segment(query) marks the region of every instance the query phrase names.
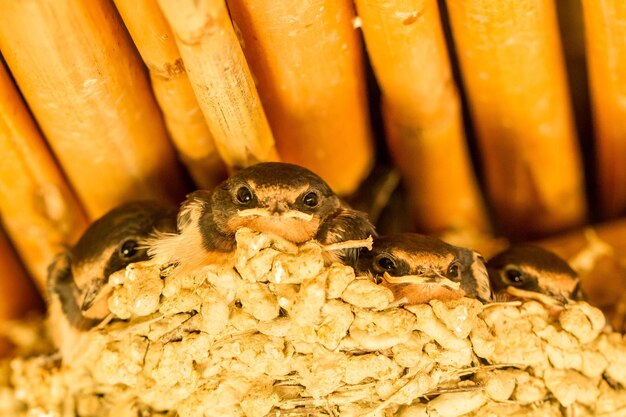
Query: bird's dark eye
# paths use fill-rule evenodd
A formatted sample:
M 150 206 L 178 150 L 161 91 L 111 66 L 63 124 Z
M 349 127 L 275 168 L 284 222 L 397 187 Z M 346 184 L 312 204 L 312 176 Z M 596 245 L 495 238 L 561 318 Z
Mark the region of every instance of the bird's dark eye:
M 507 267 L 504 271 L 505 280 L 511 285 L 516 286 L 521 286 L 524 282 L 524 276 L 522 272 L 518 269 L 514 267 Z
M 251 191 L 248 187 L 244 186 L 242 186 L 237 190 L 236 195 L 236 197 L 238 202 L 244 205 L 248 204 L 252 201 L 253 197 L 253 195 Z
M 303 200 L 302 200 L 305 205 L 312 208 L 317 206 L 319 201 L 319 199 L 318 195 L 314 192 L 308 192 L 308 193 L 304 195 Z
M 454 262 L 448 267 L 447 276 L 450 278 L 456 278 L 459 276 L 460 270 L 458 263 Z
M 378 257 L 377 263 L 380 268 L 385 271 L 389 271 L 395 269 L 396 267 L 394 260 L 387 256 L 383 256 L 379 258 Z
M 134 240 L 126 240 L 121 246 L 119 251 L 122 258 L 127 258 L 125 259 L 131 258 L 137 254 L 137 242 Z

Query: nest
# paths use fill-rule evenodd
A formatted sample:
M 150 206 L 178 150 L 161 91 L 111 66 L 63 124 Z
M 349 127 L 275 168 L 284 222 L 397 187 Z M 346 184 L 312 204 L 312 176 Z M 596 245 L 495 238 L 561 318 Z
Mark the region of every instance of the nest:
M 0 411 L 22 416 L 249 416 L 460 416 L 614 416 L 626 414 L 626 343 L 622 335 L 606 331 L 603 313 L 583 302 L 574 303 L 557 312 L 537 302 L 485 304 L 470 299 L 405 306 L 394 305 L 391 291 L 366 279 L 356 277 L 352 268 L 338 264 L 324 266 L 323 247 L 312 241 L 298 246 L 269 235 L 257 234 L 245 229 L 238 232 L 234 267 L 210 265 L 183 276 L 150 262 L 134 264 L 110 277 L 115 290 L 108 300 L 112 318 L 83 336 L 71 359 L 62 364 L 53 356 L 19 356 L 0 366 Z

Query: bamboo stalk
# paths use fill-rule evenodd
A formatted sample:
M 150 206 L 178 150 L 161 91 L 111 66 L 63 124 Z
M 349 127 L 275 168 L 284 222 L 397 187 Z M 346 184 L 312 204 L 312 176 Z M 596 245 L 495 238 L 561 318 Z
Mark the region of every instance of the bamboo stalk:
M 113 6 L 106 0 L 81 1 L 75 0 L 28 0 L 24 1 L 0 0 L 0 48 L 22 92 L 74 188 L 92 217 L 97 217 L 112 207 L 131 199 L 153 199 L 177 202 L 185 191 L 173 149 L 167 138 L 165 127 L 154 99 L 143 67 Z
M 218 153 L 211 133 L 199 107 L 170 28 L 155 0 L 115 0 L 115 4 L 149 71 L 154 92 L 158 103 L 161 108 L 170 135 L 183 161 L 196 184 L 205 189 L 211 189 L 224 179 L 225 168 Z
M 273 137 L 253 81 L 230 20 L 224 0 L 158 0 L 162 11 L 175 35 L 177 44 L 199 104 L 215 140 L 218 151 L 227 165 L 236 169 L 259 162 L 278 159 Z
M 22 319 L 28 312 L 40 310 L 42 306 L 41 299 L 17 257 L 17 256 L 3 232 L 0 230 L 0 276 L 0 321 Z M 0 358 L 8 353 L 10 347 L 0 334 Z
M 42 137 L 5 68 L 0 61 L 0 212 L 7 231 L 42 293 L 45 292 L 47 266 L 55 255 L 62 249 L 64 244 L 70 244 L 75 242 L 88 224 L 79 204 L 51 155 Z M 4 298 L 5 292 L 0 291 L 0 298 Z
M 465 140 L 458 93 L 453 80 L 436 0 L 357 0 L 356 4 L 369 54 L 382 94 L 383 115 L 390 149 L 397 165 L 402 172 L 412 205 L 412 212 L 418 229 L 430 232 L 440 232 L 451 229 L 468 229 L 488 231 L 489 225 L 485 209 L 472 168 Z
M 553 2 L 546 0 L 505 0 L 496 2 L 485 0 L 447 0 L 456 47 L 476 129 L 485 172 L 487 189 L 494 211 L 501 226 L 511 237 L 538 236 L 582 224 L 586 216 L 580 157 L 574 132 Z
M 609 217 L 626 213 L 626 139 L 626 109 L 623 98 L 626 93 L 626 3 L 620 0 L 583 0 L 584 16 L 586 31 L 586 46 L 588 59 L 593 118 L 596 136 L 596 151 L 599 194 L 599 201 L 604 216 Z
M 372 136 L 370 131 L 362 56 L 358 33 L 353 26 L 354 13 L 351 1 L 303 0 L 284 2 L 272 0 L 227 0 L 233 20 L 241 33 L 243 51 L 251 68 L 281 156 L 284 160 L 302 165 L 321 175 L 338 194 L 351 194 L 370 170 L 373 160 Z

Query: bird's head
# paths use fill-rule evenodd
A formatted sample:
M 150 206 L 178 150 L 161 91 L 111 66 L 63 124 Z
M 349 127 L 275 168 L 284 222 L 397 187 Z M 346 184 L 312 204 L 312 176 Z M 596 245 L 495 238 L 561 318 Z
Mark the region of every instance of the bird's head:
M 113 209 L 90 225 L 71 251 L 71 267 L 73 278 L 82 300 L 78 300 L 81 304 L 81 309 L 85 315 L 102 316 L 103 312 L 109 310 L 102 290 L 106 285 L 111 274 L 124 268 L 131 263 L 147 260 L 148 256 L 146 248 L 141 245 L 141 241 L 149 236 L 155 228 L 164 231 L 175 231 L 176 212 L 153 202 L 132 202 Z
M 410 233 L 405 233 L 379 237 L 375 239 L 372 251 L 362 251 L 357 268 L 357 273 L 370 275 L 394 291 L 397 299 L 405 297 L 409 303 L 427 302 L 432 299 L 453 299 L 465 296 L 477 298 L 486 301 L 490 299 L 490 288 L 486 270 L 481 255 L 471 250 L 450 245 L 434 237 Z
M 577 273 L 571 268 L 567 262 L 555 254 L 543 248 L 527 245 L 518 245 L 501 252 L 489 260 L 487 266 L 492 287 L 495 295 L 498 300 L 504 301 L 527 298 L 534 293 L 543 294 L 563 304 L 569 301 L 582 299 L 580 288 L 580 283 Z
M 273 233 L 295 243 L 299 243 L 315 238 L 321 224 L 341 206 L 341 201 L 321 178 L 307 169 L 293 164 L 273 162 L 257 164 L 238 172 L 218 187 L 212 195 L 212 216 L 217 227 L 224 233 L 233 233 L 242 226 L 256 231 Z

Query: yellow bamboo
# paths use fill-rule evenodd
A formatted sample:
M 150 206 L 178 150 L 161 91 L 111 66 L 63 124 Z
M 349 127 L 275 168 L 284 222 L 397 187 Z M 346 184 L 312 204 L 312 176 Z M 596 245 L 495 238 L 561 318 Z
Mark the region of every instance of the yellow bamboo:
M 488 192 L 497 218 L 504 230 L 514 237 L 544 234 L 581 224 L 586 216 L 580 157 L 574 133 L 553 0 L 447 0 L 448 7 L 457 51 L 478 137 Z
M 351 0 L 302 0 L 279 2 L 272 0 L 227 0 L 231 15 L 242 36 L 242 47 L 253 74 L 282 159 L 305 166 L 319 174 L 340 194 L 352 193 L 371 169 L 373 152 L 367 105 L 362 54 L 357 31 L 353 27 L 354 12 Z
M 600 205 L 604 215 L 608 217 L 624 213 L 626 209 L 626 108 L 623 101 L 626 94 L 626 3 L 622 0 L 583 0 L 587 54 L 588 58 L 590 89 L 596 138 L 599 196 Z
M 0 229 L 0 321 L 7 320 L 13 320 L 23 318 L 26 313 L 41 309 L 41 299 L 18 259 L 17 256 L 3 232 Z M 0 336 L 0 357 L 2 357 L 9 351 L 10 345 Z
M 156 0 L 115 0 L 115 4 L 149 71 L 155 95 L 163 114 L 170 135 L 183 161 L 196 184 L 205 189 L 211 189 L 224 179 L 225 168 L 217 151 L 214 141 L 195 97 L 172 33 L 158 5 Z
M 64 244 L 74 243 L 86 227 L 87 221 L 77 200 L 71 191 L 55 162 L 11 79 L 0 62 L 0 212 L 7 231 L 41 291 L 44 292 L 48 265 L 54 256 L 62 249 Z
M 144 69 L 114 8 L 107 0 L 28 0 L 22 1 L 0 0 L 0 48 L 24 96 L 74 188 L 92 217 L 97 217 L 112 207 L 130 199 L 147 198 L 176 201 L 182 197 L 184 191 L 174 150 L 168 140 L 163 121 L 151 91 Z
M 419 229 L 430 232 L 440 232 L 453 229 L 489 230 L 487 215 L 472 168 L 466 144 L 458 94 L 453 80 L 436 0 L 357 0 L 356 4 L 367 48 L 382 94 L 383 113 L 389 146 L 395 161 L 403 175 L 412 206 L 413 217 Z
M 176 41 L 191 83 L 203 113 L 215 140 L 218 151 L 228 166 L 235 168 L 241 168 L 261 161 L 276 160 L 278 157 L 272 134 L 240 46 L 231 23 L 224 0 L 158 0 L 162 11 L 175 35 Z

